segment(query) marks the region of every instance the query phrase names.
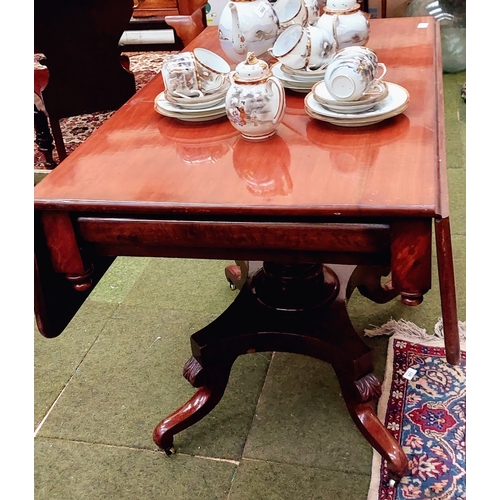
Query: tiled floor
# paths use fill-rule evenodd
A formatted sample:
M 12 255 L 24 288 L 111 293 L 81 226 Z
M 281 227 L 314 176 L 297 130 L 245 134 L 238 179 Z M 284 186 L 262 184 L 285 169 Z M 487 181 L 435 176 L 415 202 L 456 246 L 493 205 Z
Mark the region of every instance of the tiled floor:
M 168 457 L 152 441 L 152 432 L 158 422 L 187 400 L 194 390 L 182 375 L 182 367 L 190 355 L 189 336 L 224 310 L 234 298 L 223 275 L 226 262 L 193 260 L 118 258 L 60 338 L 45 339 L 35 330 L 35 499 L 40 500 L 164 499 L 297 500 L 364 500 L 368 491 L 372 451 L 351 420 L 341 398 L 335 374 L 327 364 L 307 357 L 282 353 L 248 354 L 237 359 L 223 400 L 205 419 L 175 436 L 176 454 Z M 444 76 L 450 197 L 459 319 L 465 322 L 465 105 L 459 94 L 466 72 Z M 392 318 L 405 318 L 431 331 L 440 314 L 437 276 L 422 305 L 408 309 L 396 299 L 381 307 L 354 293 L 349 308 L 358 332 L 370 325 L 380 325 Z M 376 374 L 383 379 L 387 338 L 366 339 L 376 351 Z

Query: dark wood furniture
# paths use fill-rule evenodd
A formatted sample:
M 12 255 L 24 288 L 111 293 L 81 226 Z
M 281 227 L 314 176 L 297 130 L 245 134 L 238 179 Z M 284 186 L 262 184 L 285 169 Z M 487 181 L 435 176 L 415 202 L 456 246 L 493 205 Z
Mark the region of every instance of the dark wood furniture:
M 65 0 L 36 0 L 34 4 L 34 40 L 36 53 L 43 53 L 45 59 L 41 62 L 48 68 L 35 70 L 34 82 L 35 92 L 43 103 L 43 108 L 35 110 L 35 126 L 41 127 L 39 144 L 45 151 L 49 166 L 55 166 L 51 156 L 52 148 L 45 121 L 37 112 L 45 112 L 48 117 L 59 159 L 63 160 L 66 156 L 59 120 L 71 116 L 101 111 L 116 110 L 128 100 L 135 92 L 135 77 L 128 69 L 127 60 L 122 57 L 118 43 L 132 16 L 133 0 L 88 0 L 77 2 L 69 2 Z
M 166 46 L 161 48 L 150 46 L 143 46 L 141 50 L 164 50 L 181 49 L 190 43 L 206 26 L 206 16 L 205 7 L 208 0 L 134 0 L 134 7 L 132 19 L 129 25 L 129 29 L 157 29 L 168 25 L 174 30 L 176 40 L 171 48 Z
M 460 353 L 448 204 L 439 25 L 429 18 L 374 19 L 369 45 L 387 66 L 387 79 L 406 87 L 412 99 L 405 113 L 374 126 L 355 129 L 338 127 L 311 119 L 303 109 L 304 94 L 287 93 L 287 112 L 274 137 L 262 142 L 245 141 L 224 118 L 213 122 L 185 123 L 159 115 L 153 108 L 154 99 L 164 88 L 159 74 L 35 188 L 35 313 L 40 332 L 50 338 L 60 334 L 116 255 L 221 259 L 236 259 L 236 264 L 227 268 L 227 278 L 240 290 L 233 304 L 216 320 L 192 336 L 192 357 L 187 363 L 183 374 L 198 390 L 188 402 L 157 425 L 153 440 L 168 453 L 175 434 L 200 420 L 218 403 L 224 392 L 233 361 L 241 354 L 259 351 L 284 351 L 311 355 L 333 365 L 352 418 L 371 445 L 386 459 L 396 481 L 403 476 L 408 461 L 401 447 L 376 417 L 375 404 L 381 386 L 374 374 L 372 352 L 353 328 L 348 316 L 346 304 L 355 287 L 376 302 L 385 302 L 399 294 L 406 305 L 418 305 L 431 286 L 431 250 L 434 224 L 447 360 L 457 365 Z M 202 46 L 221 54 L 216 28 L 208 28 L 185 49 Z M 381 277 L 390 272 L 390 284 L 381 285 Z M 198 163 L 209 159 L 202 169 Z

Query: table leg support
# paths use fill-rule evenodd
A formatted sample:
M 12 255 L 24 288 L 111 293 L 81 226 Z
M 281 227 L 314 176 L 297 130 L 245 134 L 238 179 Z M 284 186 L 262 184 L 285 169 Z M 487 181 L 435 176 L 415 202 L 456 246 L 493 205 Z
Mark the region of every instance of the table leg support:
M 193 356 L 185 366 L 184 375 L 198 390 L 187 403 L 158 424 L 153 435 L 155 443 L 169 454 L 173 448 L 173 436 L 197 422 L 211 411 L 221 399 L 226 387 L 232 365 L 239 355 L 258 352 L 288 352 L 311 356 L 329 363 L 337 375 L 347 407 L 353 420 L 367 440 L 387 462 L 395 480 L 399 480 L 407 470 L 408 462 L 402 448 L 377 417 L 374 404 L 380 395 L 380 382 L 373 373 L 374 368 L 372 351 L 354 329 L 347 312 L 347 303 L 352 287 L 348 283 L 355 266 L 339 266 L 335 268 L 319 264 L 285 265 L 265 262 L 262 267 L 246 281 L 232 304 L 214 321 L 191 336 Z M 356 273 L 356 284 L 362 284 L 362 276 L 366 275 L 367 289 L 381 291 L 374 284 L 382 274 L 382 270 L 369 273 Z M 249 268 L 245 262 L 241 271 L 229 270 L 229 277 L 236 275 L 238 283 Z
M 436 250 L 438 266 L 439 282 L 442 312 L 444 337 L 446 350 L 446 357 L 448 362 L 453 365 L 458 365 L 460 362 L 460 345 L 457 310 L 453 260 L 452 252 L 450 223 L 449 218 L 435 219 Z
M 431 270 L 432 262 L 431 258 L 432 246 L 432 225 L 429 219 L 420 219 L 416 218 L 410 222 L 406 220 L 394 221 L 391 225 L 391 262 L 392 284 L 401 296 L 401 300 L 405 305 L 414 306 L 421 304 L 425 294 L 431 287 Z
M 177 410 L 158 424 L 155 429 L 153 435 L 154 442 L 169 455 L 174 452 L 173 441 L 174 435 L 182 431 L 201 420 L 204 417 L 219 403 L 225 391 L 234 359 L 232 362 L 216 366 L 212 366 L 209 373 L 203 373 L 203 379 L 204 383 L 188 401 Z M 194 382 L 194 376 L 200 378 L 200 371 L 193 376 L 192 385 Z M 193 365 L 193 357 L 188 361 L 187 365 Z M 189 375 L 186 374 L 186 367 L 184 376 L 189 380 Z M 201 371 L 205 370 L 201 367 Z
M 339 380 L 344 398 L 349 412 L 354 422 L 364 437 L 386 462 L 392 478 L 397 482 L 404 476 L 408 470 L 408 460 L 401 447 L 396 441 L 390 432 L 382 423 L 377 416 L 375 403 L 381 395 L 381 385 L 379 381 L 372 373 L 360 380 L 355 382 L 355 387 L 349 387 L 353 382 L 344 380 L 339 376 Z M 353 398 L 357 391 L 359 391 L 359 398 Z

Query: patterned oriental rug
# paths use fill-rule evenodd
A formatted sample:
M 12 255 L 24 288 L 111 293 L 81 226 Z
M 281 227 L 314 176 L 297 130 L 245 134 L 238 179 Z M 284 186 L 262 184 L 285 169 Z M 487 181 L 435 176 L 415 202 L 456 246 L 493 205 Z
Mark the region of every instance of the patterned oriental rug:
M 87 114 L 70 117 L 60 120 L 61 129 L 66 149 L 68 154 L 75 150 L 78 146 L 88 138 L 90 134 L 106 121 L 115 111 L 111 111 Z M 164 60 L 167 55 L 176 52 L 161 52 L 125 52 L 124 54 L 128 56 L 130 61 L 130 70 L 134 73 L 136 85 L 136 90 L 139 90 L 145 85 L 161 70 Z M 44 155 L 38 151 L 38 147 L 35 141 L 34 146 L 34 165 L 35 171 L 39 170 L 46 171 Z M 35 69 L 45 67 L 38 62 L 44 57 L 43 54 L 34 54 L 34 65 Z M 56 163 L 59 163 L 57 152 L 54 147 L 53 153 L 53 157 Z M 40 109 L 38 97 L 35 94 L 35 103 Z
M 466 372 L 465 323 L 459 323 L 461 339 L 461 366 L 451 366 L 446 362 L 441 319 L 437 324 L 433 336 L 409 322 L 392 320 L 384 326 L 374 330 L 365 331 L 366 336 L 390 335 L 386 368 L 382 393 L 378 406 L 378 416 L 401 445 L 409 460 L 409 471 L 396 487 L 391 486 L 386 462 L 375 451 L 372 466 L 372 474 L 368 500 L 406 500 L 411 499 L 466 500 Z

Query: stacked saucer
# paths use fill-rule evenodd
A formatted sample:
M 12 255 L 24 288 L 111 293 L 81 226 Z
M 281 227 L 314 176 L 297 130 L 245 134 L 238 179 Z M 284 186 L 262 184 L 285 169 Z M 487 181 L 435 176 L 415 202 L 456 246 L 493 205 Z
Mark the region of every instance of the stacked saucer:
M 312 89 L 312 92 L 316 101 L 329 110 L 341 113 L 355 113 L 369 110 L 375 106 L 380 101 L 388 97 L 389 89 L 386 82 L 380 81 L 375 83 L 370 90 L 371 91 L 365 93 L 360 99 L 352 101 L 340 101 L 334 98 L 329 92 L 324 81 L 322 81 L 315 84 Z
M 393 83 L 380 81 L 367 93 L 357 101 L 337 101 L 327 91 L 323 81 L 315 85 L 305 98 L 305 111 L 313 118 L 336 125 L 348 127 L 356 127 L 374 124 L 404 112 L 407 108 L 409 103 L 409 94 L 405 88 Z
M 159 114 L 184 121 L 199 122 L 212 120 L 226 116 L 225 99 L 227 91 L 227 87 L 216 93 L 199 97 L 195 97 L 177 96 L 167 92 L 161 92 L 155 99 L 154 108 Z
M 308 93 L 314 85 L 324 79 L 326 68 L 321 70 L 294 70 L 280 63 L 277 63 L 272 66 L 272 74 L 281 81 L 284 87 L 297 92 Z

